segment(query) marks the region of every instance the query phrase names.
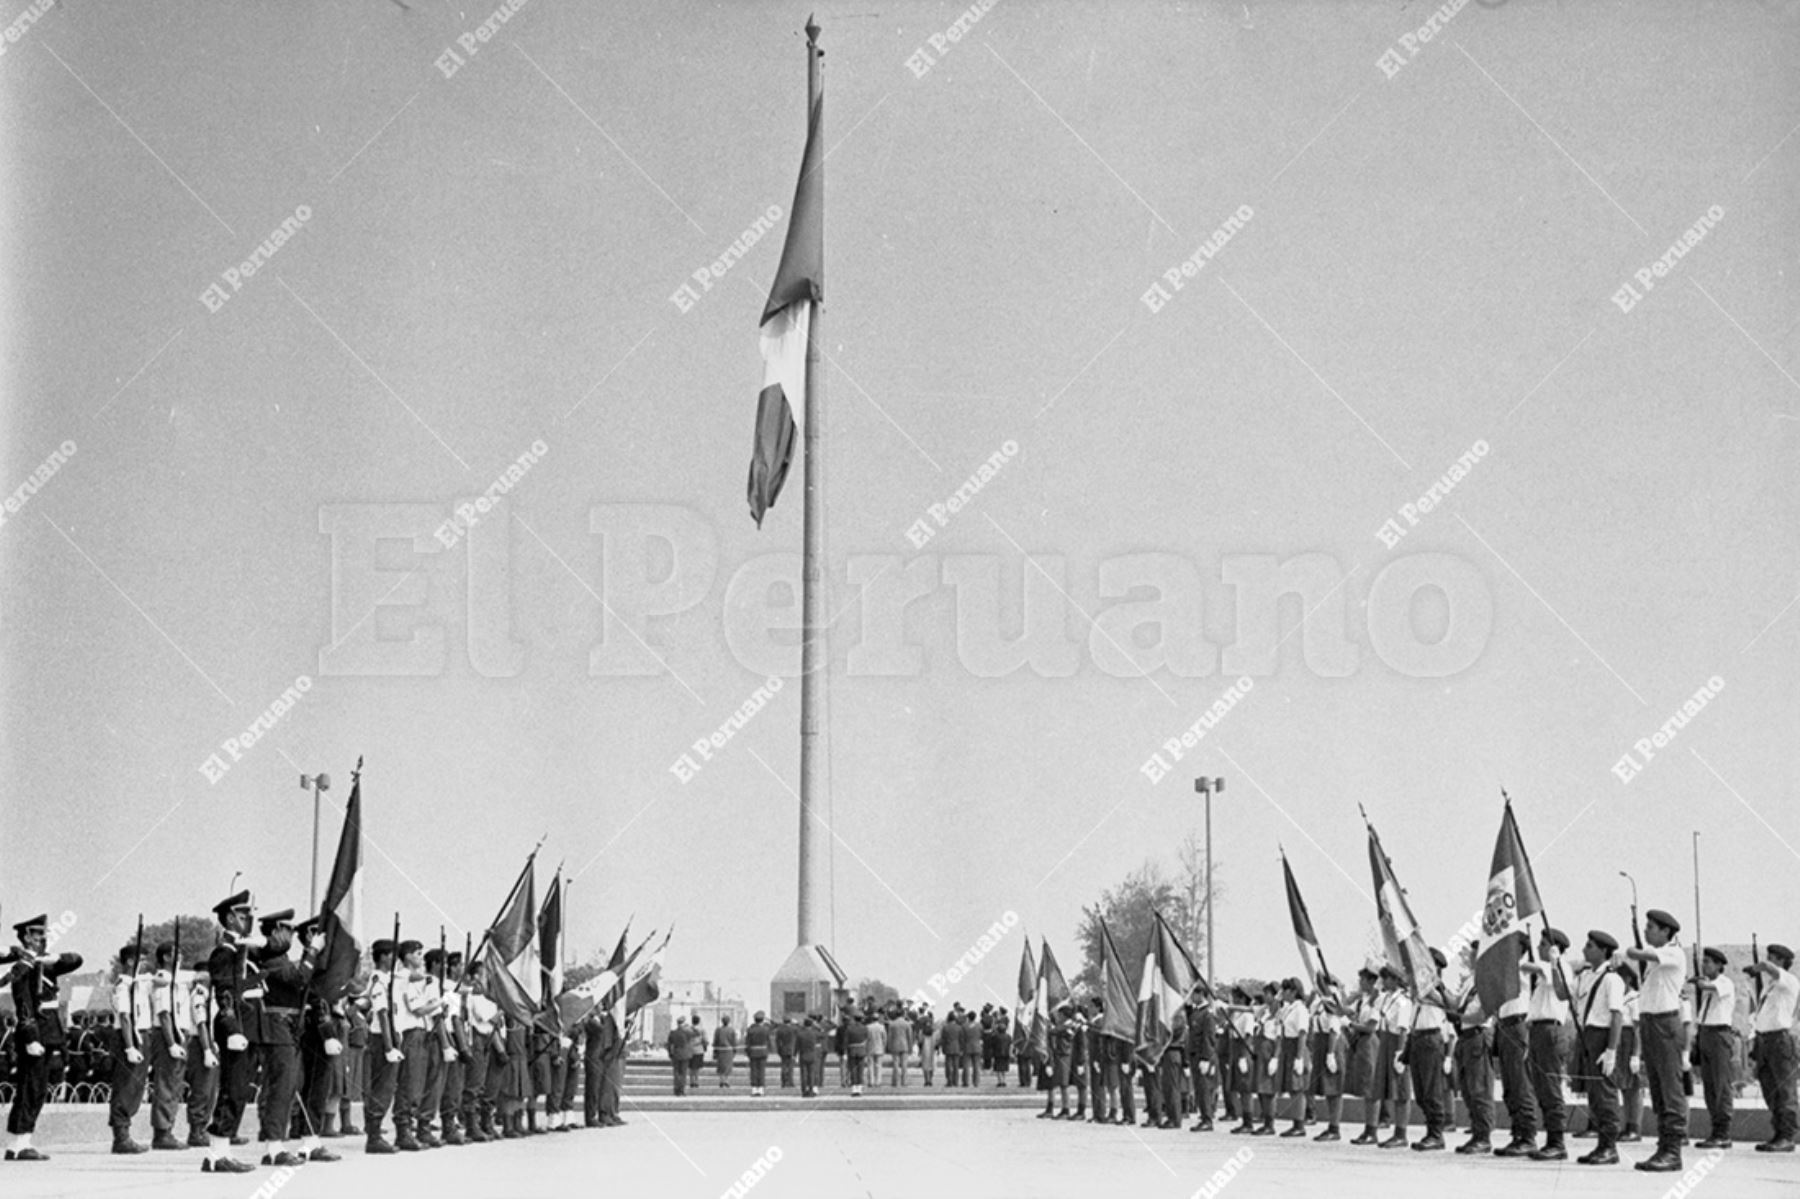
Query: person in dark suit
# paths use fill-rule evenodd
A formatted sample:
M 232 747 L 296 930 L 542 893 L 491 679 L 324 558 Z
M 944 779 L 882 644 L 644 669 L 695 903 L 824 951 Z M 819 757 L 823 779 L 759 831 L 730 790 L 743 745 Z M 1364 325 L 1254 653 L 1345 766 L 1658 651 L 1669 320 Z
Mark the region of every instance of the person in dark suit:
M 993 1068 L 997 1076 L 996 1087 L 1003 1088 L 1007 1085 L 1007 1078 L 1011 1068 L 1012 1046 L 1013 1035 L 1008 1015 L 1004 1009 L 997 1009 L 994 1020 L 995 1034 L 993 1056 Z
M 1197 1116 L 1193 1131 L 1210 1131 L 1214 1126 L 1215 1096 L 1215 1081 L 1218 1076 L 1217 1022 L 1212 1001 L 1197 992 L 1189 1006 L 1186 1043 L 1186 1062 L 1190 1072 Z
M 688 1080 L 688 1062 L 690 1057 L 692 1032 L 684 1021 L 677 1019 L 673 1023 L 665 1044 L 671 1061 L 675 1096 L 686 1095 Z
M 208 957 L 206 967 L 214 1001 L 214 1038 L 220 1057 L 218 1090 L 202 1173 L 245 1173 L 255 1168 L 232 1157 L 231 1150 L 252 1095 L 255 1061 L 246 1030 L 256 1022 L 262 999 L 261 954 L 267 947 L 267 939 L 254 931 L 249 891 L 245 890 L 219 902 L 212 909 L 221 926 L 220 940 Z
M 784 1016 L 780 1024 L 776 1026 L 773 1035 L 774 1049 L 779 1061 L 780 1069 L 779 1077 L 781 1089 L 792 1089 L 795 1084 L 794 1066 L 798 1047 L 797 1031 L 791 1016 Z
M 758 1011 L 744 1033 L 743 1044 L 748 1065 L 750 1093 L 754 1096 L 764 1095 L 766 1078 L 766 1066 L 773 1032 L 766 1021 L 765 1013 Z
M 16 1089 L 7 1124 L 13 1142 L 5 1152 L 5 1161 L 34 1162 L 48 1159 L 31 1144 L 37 1120 L 48 1094 L 52 1066 L 64 1050 L 67 1038 L 60 1015 L 58 978 L 79 969 L 83 959 L 76 953 L 47 956 L 47 915 L 40 915 L 13 925 L 19 944 L 13 951 L 11 989 L 17 1023 L 12 1039 Z
M 300 1025 L 306 990 L 325 939 L 315 930 L 297 962 L 288 955 L 294 939 L 292 908 L 263 917 L 259 929 L 268 943 L 262 960 L 263 1000 L 255 1006 L 246 1034 L 258 1053 L 261 1086 L 256 1100 L 263 1165 L 294 1167 L 307 1163 L 306 1156 L 286 1150 L 299 1081 Z
M 850 1065 L 852 1096 L 862 1096 L 864 1073 L 869 1047 L 869 1031 L 862 1014 L 853 1012 L 847 1016 L 844 1039 Z
M 817 1095 L 817 1085 L 822 1079 L 823 1046 L 821 1037 L 813 1016 L 809 1014 L 794 1031 L 795 1052 L 800 1065 L 800 1085 L 802 1098 L 811 1098 Z

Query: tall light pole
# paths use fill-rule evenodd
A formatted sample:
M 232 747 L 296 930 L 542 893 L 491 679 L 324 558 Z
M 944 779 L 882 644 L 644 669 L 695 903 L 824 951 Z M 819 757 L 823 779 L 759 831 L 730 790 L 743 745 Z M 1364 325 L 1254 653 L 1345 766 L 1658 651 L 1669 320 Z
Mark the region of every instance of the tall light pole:
M 300 785 L 303 790 L 311 789 L 314 799 L 312 849 L 312 860 L 309 896 L 309 914 L 317 914 L 319 905 L 318 886 L 322 792 L 329 790 L 330 780 L 328 774 L 322 772 L 312 776 L 301 774 Z
M 1225 780 L 1221 777 L 1200 777 L 1195 780 L 1195 790 L 1204 796 L 1206 847 L 1206 890 L 1208 982 L 1210 986 L 1216 978 L 1214 925 L 1213 918 L 1213 867 L 1211 825 L 1211 798 L 1215 792 L 1222 793 L 1225 788 Z

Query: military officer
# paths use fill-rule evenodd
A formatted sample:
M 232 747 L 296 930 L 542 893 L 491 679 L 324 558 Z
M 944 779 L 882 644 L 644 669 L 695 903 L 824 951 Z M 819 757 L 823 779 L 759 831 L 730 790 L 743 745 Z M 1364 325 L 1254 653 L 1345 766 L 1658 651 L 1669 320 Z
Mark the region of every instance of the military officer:
M 1616 1147 L 1620 1129 L 1620 1104 L 1618 1083 L 1625 1063 L 1621 1059 L 1625 1006 L 1625 984 L 1609 964 L 1619 947 L 1616 938 L 1602 930 L 1590 930 L 1582 952 L 1587 967 L 1579 977 L 1575 1000 L 1580 1057 L 1590 1111 L 1597 1135 L 1596 1148 L 1577 1159 L 1581 1164 L 1600 1165 L 1618 1164 Z
M 334 1069 L 343 1054 L 346 1029 L 334 1005 L 317 988 L 322 979 L 315 965 L 305 990 L 298 1035 L 299 1087 L 295 1122 L 301 1141 L 300 1156 L 308 1161 L 330 1162 L 339 1160 L 339 1156 L 323 1146 L 321 1138 L 334 1135 L 330 1127 L 335 1115 L 331 1101 Z M 323 943 L 323 925 L 316 917 L 296 927 L 293 934 L 302 944 Z M 272 976 L 267 986 L 273 996 L 283 987 Z
M 258 927 L 268 946 L 259 953 L 263 994 L 247 1008 L 246 1035 L 256 1050 L 260 1074 L 257 1107 L 263 1165 L 292 1167 L 305 1164 L 307 1157 L 286 1149 L 299 1083 L 299 1049 L 302 1008 L 318 955 L 323 949 L 323 934 L 314 930 L 298 962 L 289 955 L 294 943 L 294 913 L 291 908 L 263 916 Z M 336 1160 L 333 1154 L 318 1160 Z
M 1729 1149 L 1733 1144 L 1731 1131 L 1735 1077 L 1736 1031 L 1733 1023 L 1736 1007 L 1735 983 L 1725 972 L 1726 956 L 1720 948 L 1709 946 L 1703 950 L 1702 976 L 1697 985 L 1696 1037 L 1693 1051 L 1694 1067 L 1700 1078 L 1709 1120 L 1709 1136 L 1695 1144 L 1698 1149 Z
M 259 955 L 266 949 L 267 939 L 254 930 L 250 892 L 244 890 L 217 903 L 212 909 L 221 926 L 220 940 L 207 959 L 207 970 L 215 1007 L 214 1036 L 220 1059 L 218 1091 L 202 1173 L 243 1173 L 254 1169 L 249 1163 L 237 1161 L 230 1152 L 252 1093 L 255 1061 L 246 1032 L 258 1021 L 263 993 Z
M 1625 950 L 1627 957 L 1643 966 L 1638 1009 L 1639 1048 L 1647 1074 L 1651 1106 L 1657 1113 L 1658 1143 L 1655 1154 L 1635 1164 L 1635 1169 L 1652 1172 L 1679 1172 L 1683 1169 L 1680 1147 L 1687 1130 L 1687 1104 L 1682 1085 L 1681 1046 L 1681 1007 L 1686 968 L 1685 955 L 1674 939 L 1681 929 L 1677 919 L 1664 910 L 1652 909 L 1646 914 L 1643 936 L 1649 947 Z
M 58 978 L 81 968 L 82 956 L 67 952 L 52 957 L 46 954 L 48 927 L 47 916 L 42 914 L 13 925 L 19 943 L 12 951 L 14 960 L 10 988 L 17 1020 L 12 1039 L 16 1088 L 8 1120 L 8 1131 L 13 1139 L 4 1156 L 6 1161 L 31 1162 L 47 1160 L 47 1156 L 32 1145 L 37 1119 L 49 1092 L 50 1069 L 64 1049 L 66 1037 L 60 1014 Z
M 766 1021 L 765 1012 L 757 1011 L 744 1033 L 743 1044 L 748 1065 L 750 1094 L 754 1096 L 763 1096 L 766 1082 L 766 1068 L 771 1039 L 771 1027 Z
M 1768 979 L 1755 1011 L 1753 1026 L 1757 1077 L 1772 1119 L 1772 1138 L 1755 1146 L 1759 1152 L 1793 1153 L 1799 1120 L 1796 1104 L 1796 1074 L 1800 1067 L 1797 1059 L 1794 1028 L 1797 1002 L 1800 998 L 1800 981 L 1793 972 L 1794 953 L 1782 944 L 1770 944 L 1764 960 L 1753 965 L 1752 970 Z

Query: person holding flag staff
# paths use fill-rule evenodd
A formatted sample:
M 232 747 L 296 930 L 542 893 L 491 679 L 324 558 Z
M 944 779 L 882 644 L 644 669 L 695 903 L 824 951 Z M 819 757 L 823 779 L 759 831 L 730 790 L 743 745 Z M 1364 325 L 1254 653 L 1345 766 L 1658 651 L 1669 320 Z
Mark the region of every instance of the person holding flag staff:
M 1651 1172 L 1680 1172 L 1683 1168 L 1680 1148 L 1687 1130 L 1687 1104 L 1682 1085 L 1681 1046 L 1681 997 L 1686 974 L 1686 956 L 1675 940 L 1681 926 L 1676 918 L 1660 908 L 1648 911 L 1639 940 L 1649 943 L 1625 951 L 1627 958 L 1643 967 L 1638 1009 L 1639 1044 L 1648 1079 L 1650 1103 L 1657 1117 L 1658 1139 L 1656 1152 L 1649 1158 L 1634 1165 L 1637 1170 Z
M 1494 1047 L 1491 1020 L 1483 1009 L 1473 973 L 1475 949 L 1472 943 L 1464 950 L 1463 962 L 1465 980 L 1461 996 L 1448 1011 L 1449 1019 L 1457 1030 L 1453 1054 L 1457 1079 L 1466 1104 L 1470 1123 L 1470 1138 L 1454 1151 L 1460 1155 L 1481 1155 L 1490 1152 L 1493 1115 L 1492 1090 L 1493 1074 L 1490 1060 Z
M 1591 1122 L 1598 1138 L 1595 1148 L 1577 1160 L 1584 1165 L 1608 1165 L 1620 1162 L 1616 1149 L 1620 1130 L 1620 1079 L 1627 1061 L 1622 1059 L 1626 984 L 1609 963 L 1619 947 L 1616 938 L 1601 930 L 1590 930 L 1582 950 L 1586 968 L 1579 977 L 1576 996 L 1578 1073 L 1585 1083 Z
M 1570 947 L 1567 935 L 1557 929 L 1546 927 L 1542 934 L 1536 957 L 1521 963 L 1521 969 L 1532 978 L 1527 1010 L 1528 1028 L 1528 1064 L 1531 1088 L 1541 1110 L 1546 1137 L 1544 1145 L 1528 1155 L 1536 1161 L 1561 1161 L 1567 1159 L 1565 1139 L 1567 1116 L 1564 1094 L 1570 1047 L 1569 1018 L 1573 984 L 1564 953 Z
M 1450 1120 L 1450 1098 L 1447 1092 L 1445 1037 L 1448 1026 L 1446 1010 L 1447 998 L 1441 984 L 1431 992 L 1419 997 L 1405 1045 L 1412 1089 L 1417 1098 L 1426 1127 L 1426 1135 L 1411 1146 L 1416 1151 L 1432 1151 L 1445 1149 L 1444 1131 Z M 1430 955 L 1440 975 L 1447 966 L 1447 956 L 1438 948 L 1430 947 Z M 1403 1114 L 1395 1116 L 1397 1126 L 1403 1121 Z

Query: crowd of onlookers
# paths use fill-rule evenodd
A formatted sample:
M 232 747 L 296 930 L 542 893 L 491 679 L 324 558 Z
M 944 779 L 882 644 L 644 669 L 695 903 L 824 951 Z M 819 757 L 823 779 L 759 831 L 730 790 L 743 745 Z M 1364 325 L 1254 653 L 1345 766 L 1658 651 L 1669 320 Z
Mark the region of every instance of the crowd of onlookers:
M 664 1044 L 673 1067 L 675 1095 L 685 1094 L 690 1086 L 698 1086 L 703 1065 L 711 1058 L 718 1088 L 730 1088 L 740 1054 L 748 1068 L 750 1094 L 765 1094 L 767 1067 L 776 1064 L 781 1088 L 800 1087 L 803 1096 L 815 1095 L 823 1084 L 826 1058 L 836 1058 L 839 1084 L 859 1096 L 865 1086 L 907 1087 L 915 1076 L 926 1088 L 936 1085 L 941 1071 L 944 1087 L 977 1087 L 984 1073 L 993 1072 L 997 1087 L 1004 1087 L 1015 1057 L 1013 1022 L 1005 1009 L 988 1004 L 978 1012 L 956 1003 L 941 1019 L 928 1007 L 910 1000 L 878 1001 L 866 996 L 859 1005 L 845 1005 L 834 1020 L 821 1015 L 785 1016 L 776 1024 L 759 1011 L 745 1028 L 737 1029 L 725 1015 L 709 1034 L 698 1015 L 675 1023 Z

